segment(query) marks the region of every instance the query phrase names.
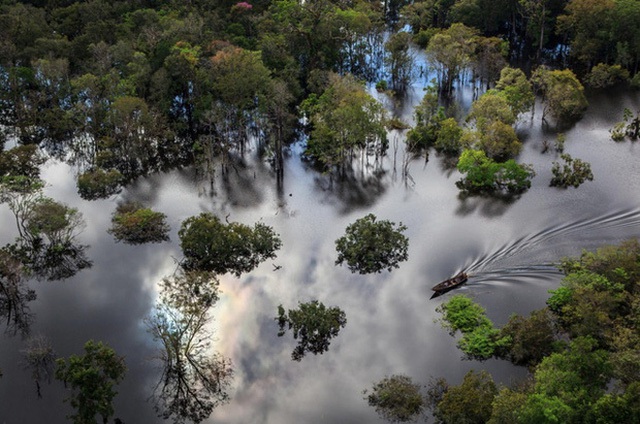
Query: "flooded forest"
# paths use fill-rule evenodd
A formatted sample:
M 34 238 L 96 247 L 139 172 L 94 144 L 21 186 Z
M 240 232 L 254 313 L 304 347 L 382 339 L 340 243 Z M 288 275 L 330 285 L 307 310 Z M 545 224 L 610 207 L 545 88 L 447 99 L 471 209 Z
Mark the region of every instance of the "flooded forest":
M 637 142 L 640 133 L 640 2 L 633 0 L 361 0 L 149 1 L 2 0 L 0 6 L 0 423 L 381 423 L 385 422 L 631 424 L 640 422 L 640 153 Z M 434 285 L 460 275 L 452 290 L 432 291 Z

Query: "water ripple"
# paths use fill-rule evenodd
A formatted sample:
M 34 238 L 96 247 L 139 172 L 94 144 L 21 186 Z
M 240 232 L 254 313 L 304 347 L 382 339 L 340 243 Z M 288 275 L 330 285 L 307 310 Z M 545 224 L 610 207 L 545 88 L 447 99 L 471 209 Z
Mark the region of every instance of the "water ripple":
M 471 260 L 463 269 L 475 275 L 481 274 L 486 270 L 494 269 L 500 262 L 515 255 L 541 247 L 547 248 L 554 245 L 560 240 L 565 241 L 576 235 L 584 236 L 596 234 L 602 234 L 603 243 L 611 239 L 611 234 L 623 234 L 627 238 L 640 234 L 640 208 L 628 208 L 607 213 L 587 219 L 579 219 L 546 227 L 539 231 L 519 237 L 514 240 Z M 628 232 L 632 228 L 637 229 L 634 233 Z M 606 230 L 606 235 L 601 231 Z

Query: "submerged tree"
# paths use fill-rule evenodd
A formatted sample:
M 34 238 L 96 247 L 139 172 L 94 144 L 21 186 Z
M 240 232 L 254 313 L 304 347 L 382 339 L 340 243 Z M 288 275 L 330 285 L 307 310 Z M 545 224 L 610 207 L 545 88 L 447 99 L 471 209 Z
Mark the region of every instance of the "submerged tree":
M 383 379 L 379 382 L 375 383 L 370 393 L 364 390 L 365 398 L 370 406 L 374 407 L 380 417 L 390 422 L 412 422 L 417 420 L 423 413 L 425 405 L 425 401 L 421 393 L 421 389 L 420 385 L 413 383 L 410 377 L 403 375 L 392 375 Z
M 497 162 L 487 157 L 483 150 L 478 150 L 466 149 L 461 155 L 457 165 L 457 170 L 466 175 L 459 181 L 455 183 L 458 187 L 468 193 L 473 194 L 481 193 L 496 194 L 504 193 L 511 194 L 518 194 L 527 190 L 531 185 L 531 178 L 536 174 L 530 165 L 522 164 L 518 164 L 512 159 L 502 163 Z
M 96 416 L 100 416 L 104 424 L 115 414 L 112 402 L 117 393 L 114 387 L 121 382 L 125 375 L 127 370 L 123 357 L 117 355 L 115 351 L 108 345 L 90 340 L 84 344 L 85 353 L 81 356 L 71 355 L 68 359 L 60 358 L 56 361 L 55 377 L 71 388 L 72 394 L 66 399 L 74 409 L 75 413 L 69 416 L 74 424 L 84 424 L 97 423 Z
M 471 370 L 465 376 L 461 385 L 447 387 L 443 394 L 441 399 L 437 404 L 433 412 L 436 422 L 444 424 L 454 424 L 459 423 L 480 424 L 487 423 L 492 414 L 492 402 L 498 392 L 497 388 L 490 374 L 484 371 L 478 372 Z
M 154 390 L 155 407 L 160 417 L 179 423 L 189 421 L 199 423 L 208 418 L 215 407 L 228 401 L 229 397 L 227 391 L 233 374 L 230 361 L 217 353 L 211 352 L 211 334 L 207 328 L 210 319 L 209 310 L 218 301 L 218 282 L 211 273 L 199 272 L 188 272 L 162 281 L 160 301 L 156 306 L 153 314 L 146 321 L 148 331 L 156 341 L 161 343 L 158 359 L 162 366 L 162 375 Z
M 408 87 L 412 79 L 413 67 L 413 59 L 409 50 L 411 35 L 406 32 L 399 32 L 391 35 L 389 39 L 385 44 L 385 48 L 388 53 L 385 59 L 385 64 L 389 69 L 391 88 L 399 93 L 403 93 Z
M 554 323 L 551 315 L 547 309 L 532 311 L 528 318 L 518 315 L 512 315 L 506 325 L 500 329 L 500 336 L 510 340 L 507 348 L 503 350 L 498 350 L 498 356 L 507 359 L 514 364 L 532 367 L 536 366 L 542 359 L 552 353 L 556 348 L 556 332 Z
M 499 92 L 495 90 L 490 90 L 473 103 L 467 120 L 473 122 L 476 130 L 467 132 L 464 138 L 468 141 L 464 144 L 472 145 L 476 148 L 484 151 L 489 158 L 496 160 L 505 160 L 513 157 L 521 151 L 521 144 L 512 125 L 516 122 L 516 117 L 506 98 Z
M 131 244 L 157 243 L 169 240 L 168 234 L 169 228 L 166 222 L 166 215 L 144 207 L 140 204 L 135 202 L 129 202 L 118 205 L 111 219 L 112 225 L 108 232 L 112 234 L 116 240 Z
M 319 97 L 313 93 L 303 104 L 311 125 L 311 131 L 305 151 L 306 156 L 316 161 L 328 170 L 344 170 L 350 165 L 352 160 L 359 154 L 364 164 L 369 162 L 369 157 L 373 156 L 376 162 L 385 155 L 388 145 L 385 126 L 386 120 L 386 114 L 382 104 L 366 92 L 363 86 L 351 76 L 342 77 L 331 73 L 329 80 L 329 85 Z
M 124 180 L 124 176 L 116 169 L 105 170 L 101 168 L 95 168 L 84 172 L 77 177 L 77 184 L 78 192 L 83 199 L 88 200 L 107 198 L 120 192 L 122 188 L 122 184 Z
M 535 96 L 532 85 L 522 70 L 517 68 L 505 67 L 500 72 L 500 78 L 496 84 L 495 88 L 502 97 L 505 98 L 511 109 L 513 114 L 516 118 L 520 115 L 528 111 L 532 110 L 535 102 Z
M 437 88 L 431 84 L 420 103 L 415 108 L 414 112 L 415 126 L 407 134 L 406 142 L 409 150 L 413 152 L 418 152 L 429 147 L 435 143 L 439 135 L 441 124 L 447 118 L 445 114 L 445 108 L 439 104 Z
M 181 266 L 186 270 L 212 271 L 219 275 L 230 272 L 238 277 L 243 273 L 251 271 L 264 261 L 276 257 L 275 251 L 281 247 L 281 240 L 272 228 L 262 223 L 256 223 L 253 228 L 241 223 L 222 223 L 218 217 L 210 213 L 202 213 L 202 214 L 188 218 L 183 222 L 179 231 L 180 244 L 185 258 Z
M 635 117 L 630 109 L 625 108 L 623 112 L 623 121 L 616 123 L 610 131 L 612 139 L 615 141 L 623 141 L 627 137 L 635 141 L 640 137 L 640 111 L 636 112 Z
M 399 267 L 399 263 L 407 260 L 409 239 L 402 233 L 408 228 L 401 223 L 397 224 L 388 220 L 376 221 L 376 215 L 370 214 L 357 220 L 346 228 L 345 235 L 336 240 L 336 248 L 338 255 L 335 265 L 340 265 L 345 262 L 352 273 L 357 272 L 361 274 L 379 273 L 386 269 L 390 271 Z
M 584 181 L 592 181 L 594 177 L 591 168 L 590 164 L 579 159 L 575 159 L 568 154 L 561 154 L 562 163 L 554 161 L 553 163 L 552 170 L 553 176 L 549 186 L 556 186 L 562 188 L 567 188 L 571 186 L 575 188 L 579 187 Z
M 477 30 L 460 23 L 454 23 L 451 27 L 441 32 L 434 35 L 430 40 L 426 50 L 429 57 L 436 65 L 438 73 L 438 81 L 440 92 L 446 96 L 450 96 L 453 90 L 453 82 L 466 68 L 470 66 L 476 47 L 476 40 Z
M 17 254 L 36 276 L 52 280 L 57 280 L 71 277 L 81 270 L 89 267 L 93 264 L 86 257 L 85 252 L 86 246 L 77 243 L 76 238 L 85 225 L 82 215 L 79 211 L 38 193 L 31 193 L 13 201 L 10 206 L 16 217 L 19 235 L 15 250 Z
M 541 94 L 545 103 L 542 119 L 544 120 L 548 110 L 557 122 L 564 123 L 572 122 L 581 118 L 585 112 L 588 106 L 588 102 L 584 94 L 584 88 L 574 73 L 570 69 L 560 70 L 550 70 L 544 67 L 539 67 L 533 74 L 531 79 L 534 85 Z
M 345 313 L 339 307 L 334 307 L 326 308 L 323 303 L 314 300 L 307 303 L 299 303 L 299 309 L 286 311 L 280 304 L 278 307 L 278 317 L 274 318 L 278 321 L 279 329 L 278 336 L 281 337 L 286 333 L 286 329 L 292 330 L 294 339 L 298 340 L 298 345 L 293 351 L 291 356 L 294 361 L 301 361 L 307 352 L 315 354 L 322 354 L 328 350 L 330 343 L 330 339 L 337 336 L 341 328 L 344 328 L 347 322 Z

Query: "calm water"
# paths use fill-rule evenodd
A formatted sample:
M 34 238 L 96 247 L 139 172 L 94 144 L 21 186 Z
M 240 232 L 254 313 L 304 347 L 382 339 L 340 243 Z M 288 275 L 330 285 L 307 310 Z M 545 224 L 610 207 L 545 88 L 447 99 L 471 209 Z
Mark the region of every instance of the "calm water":
M 469 369 L 489 369 L 504 384 L 524 376 L 524 370 L 499 361 L 461 361 L 453 339 L 436 322 L 435 308 L 451 294 L 429 301 L 431 286 L 465 268 L 473 274 L 468 284 L 458 291 L 473 296 L 499 325 L 513 312 L 525 313 L 543 306 L 549 289 L 556 287 L 561 277 L 551 264 L 560 257 L 640 235 L 640 153 L 638 144 L 611 142 L 608 131 L 626 106 L 636 111 L 640 106 L 638 94 L 612 93 L 607 96 L 592 96 L 588 115 L 566 134 L 565 152 L 591 163 L 595 178 L 578 189 L 561 190 L 548 187 L 555 153 L 540 154 L 543 140 L 554 141 L 555 134 L 541 130 L 539 110 L 532 125 L 527 119 L 518 126 L 525 145 L 519 161 L 533 164 L 537 173 L 530 190 L 513 203 L 484 198 L 459 199 L 455 182 L 460 176 L 433 153 L 429 161 L 417 160 L 410 163 L 411 180 L 406 184 L 399 175 L 403 152 L 396 152 L 397 173 L 393 172 L 393 148 L 383 176 L 364 185 L 332 185 L 301 163 L 296 148 L 287 161 L 283 194 L 278 194 L 273 176 L 263 164 L 253 164 L 247 172 L 232 176 L 228 184 L 219 184 L 216 197 L 208 196 L 190 172 L 174 172 L 142 180 L 113 199 L 85 202 L 76 195 L 73 170 L 61 163 L 48 162 L 43 171 L 48 195 L 80 209 L 88 225 L 80 237 L 94 266 L 63 282 L 32 282 L 39 298 L 31 306 L 36 318 L 32 333 L 48 336 L 59 356 L 80 353 L 88 338 L 105 341 L 126 357 L 129 371 L 116 400 L 116 415 L 126 423 L 160 423 L 147 399 L 158 376 L 159 367 L 150 360 L 156 348 L 144 329 L 143 320 L 155 301 L 159 279 L 173 272 L 180 257 L 177 231 L 183 219 L 207 210 L 250 225 L 259 219 L 275 228 L 284 242 L 278 257 L 239 279 L 228 275 L 221 278 L 222 298 L 215 310 L 215 348 L 232 359 L 236 372 L 229 404 L 219 407 L 208 421 L 219 423 L 382 423 L 363 399 L 362 390 L 388 374 L 406 374 L 427 385 L 429 378 L 443 376 L 457 384 Z M 352 275 L 347 269 L 335 266 L 335 242 L 348 224 L 368 213 L 408 225 L 409 260 L 391 273 L 366 276 Z M 19 366 L 23 339 L 2 334 L 0 345 L 0 423 L 62 423 L 70 410 L 62 403 L 63 391 L 57 382 L 43 386 L 43 399 L 38 400 L 29 372 Z M 276 309 L 280 303 L 287 309 L 312 299 L 343 308 L 349 322 L 324 355 L 306 357 L 299 363 L 289 360 L 295 341 L 289 337 L 277 338 Z M 133 198 L 168 215 L 172 242 L 145 246 L 130 246 L 114 242 L 106 231 L 117 202 Z M 1 243 L 11 242 L 17 234 L 11 213 L 4 204 L 0 207 Z M 416 85 L 410 104 L 422 97 L 421 87 Z

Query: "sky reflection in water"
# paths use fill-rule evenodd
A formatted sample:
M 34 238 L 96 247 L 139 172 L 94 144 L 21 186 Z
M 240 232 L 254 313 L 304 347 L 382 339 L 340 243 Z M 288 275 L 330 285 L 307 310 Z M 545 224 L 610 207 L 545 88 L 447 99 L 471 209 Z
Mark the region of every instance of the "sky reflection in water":
M 340 196 L 293 155 L 287 162 L 283 194 L 278 194 L 272 177 L 265 166 L 252 167 L 242 176 L 233 176 L 228 185 L 218 185 L 217 197 L 204 196 L 189 171 L 175 172 L 142 180 L 115 198 L 92 202 L 82 201 L 76 193 L 72 170 L 60 162 L 46 165 L 43 175 L 49 184 L 45 194 L 79 208 L 88 224 L 79 241 L 90 246 L 86 252 L 94 266 L 63 282 L 32 282 L 39 296 L 31 307 L 37 318 L 32 333 L 47 335 L 59 355 L 79 353 L 88 338 L 105 341 L 126 357 L 129 372 L 116 399 L 116 415 L 126 423 L 160 423 L 147 399 L 160 370 L 150 360 L 156 347 L 144 329 L 143 320 L 155 301 L 157 282 L 174 271 L 180 256 L 177 233 L 183 219 L 206 210 L 251 225 L 258 220 L 274 227 L 284 241 L 278 257 L 239 279 L 228 275 L 221 277 L 222 298 L 213 313 L 217 349 L 234 362 L 235 374 L 230 403 L 218 408 L 208 421 L 219 423 L 344 423 L 381 422 L 363 399 L 362 390 L 388 374 L 406 374 L 425 385 L 431 376 L 443 376 L 458 384 L 467 370 L 485 368 L 504 384 L 525 374 L 523 370 L 499 361 L 461 361 L 454 340 L 436 322 L 435 308 L 452 294 L 429 301 L 431 285 L 470 267 L 472 278 L 459 292 L 469 294 L 487 308 L 489 316 L 501 325 L 512 312 L 525 313 L 543 306 L 549 289 L 557 286 L 560 276 L 550 265 L 561 256 L 640 235 L 640 179 L 636 144 L 611 142 L 608 130 L 626 107 L 638 109 L 638 97 L 619 96 L 593 99 L 587 117 L 566 133 L 565 152 L 591 163 L 595 178 L 578 189 L 560 190 L 548 187 L 555 153 L 540 154 L 544 138 L 552 142 L 554 136 L 541 131 L 538 111 L 532 125 L 526 120 L 519 125 L 527 140 L 519 161 L 533 164 L 537 173 L 531 189 L 512 204 L 485 198 L 458 199 L 457 172 L 444 170 L 435 154 L 426 165 L 422 159 L 412 161 L 410 171 L 415 184 L 409 188 L 390 170 L 377 182 L 375 197 L 359 197 L 356 205 L 344 201 L 354 196 Z M 397 271 L 367 276 L 353 275 L 344 267 L 335 267 L 335 242 L 348 224 L 368 213 L 408 225 L 409 258 Z M 43 386 L 43 400 L 38 400 L 29 372 L 17 367 L 23 340 L 4 335 L 0 344 L 0 366 L 6 375 L 0 380 L 0 423 L 62 423 L 68 411 L 58 383 Z M 299 364 L 289 358 L 295 343 L 291 336 L 278 338 L 275 317 L 278 303 L 289 309 L 312 299 L 344 309 L 348 322 L 325 355 L 307 355 Z M 113 209 L 123 199 L 135 199 L 169 216 L 171 242 L 136 247 L 114 242 L 106 232 Z M 2 243 L 10 242 L 16 236 L 12 216 L 4 204 L 0 209 Z M 418 86 L 413 98 L 422 96 Z

